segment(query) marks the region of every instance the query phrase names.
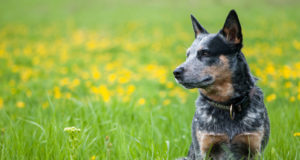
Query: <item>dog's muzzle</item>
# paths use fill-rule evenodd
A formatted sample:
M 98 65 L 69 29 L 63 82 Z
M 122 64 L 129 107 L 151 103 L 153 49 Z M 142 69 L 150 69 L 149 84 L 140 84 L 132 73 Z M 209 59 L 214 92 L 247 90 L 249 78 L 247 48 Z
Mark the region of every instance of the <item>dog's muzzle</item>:
M 173 73 L 174 75 L 177 80 L 183 80 L 183 76 L 184 68 L 183 67 L 179 67 L 177 68 L 173 71 Z

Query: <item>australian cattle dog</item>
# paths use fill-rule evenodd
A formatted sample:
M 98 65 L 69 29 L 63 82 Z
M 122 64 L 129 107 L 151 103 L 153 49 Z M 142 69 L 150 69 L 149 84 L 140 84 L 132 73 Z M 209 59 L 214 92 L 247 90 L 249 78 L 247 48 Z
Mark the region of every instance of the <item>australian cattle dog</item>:
M 188 89 L 199 88 L 199 96 L 196 101 L 196 109 L 192 123 L 192 142 L 187 157 L 182 159 L 200 160 L 205 159 L 252 159 L 261 155 L 268 142 L 270 130 L 268 115 L 265 107 L 263 94 L 260 88 L 255 85 L 256 78 L 251 75 L 249 68 L 244 55 L 241 51 L 243 40 L 241 26 L 237 15 L 235 11 L 231 10 L 228 15 L 222 29 L 216 34 L 209 34 L 199 23 L 193 15 L 191 15 L 192 24 L 195 34 L 195 40 L 187 50 L 185 62 L 178 66 L 173 72 L 177 82 Z

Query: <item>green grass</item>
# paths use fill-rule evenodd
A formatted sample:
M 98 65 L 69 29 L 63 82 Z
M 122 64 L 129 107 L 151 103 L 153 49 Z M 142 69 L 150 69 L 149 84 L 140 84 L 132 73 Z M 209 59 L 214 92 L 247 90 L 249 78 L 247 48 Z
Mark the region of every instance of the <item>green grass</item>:
M 193 13 L 209 32 L 217 32 L 222 26 L 229 10 L 234 8 L 238 13 L 242 24 L 244 39 L 244 52 L 249 63 L 253 74 L 260 78 L 258 85 L 264 90 L 271 126 L 271 136 L 264 154 L 264 159 L 300 159 L 300 137 L 293 136 L 295 132 L 300 132 L 300 54 L 300 26 L 299 1 L 254 1 L 248 2 L 217 0 L 207 2 L 193 1 L 144 1 L 129 0 L 125 1 L 41 1 L 33 0 L 29 1 L 4 1 L 0 7 L 0 160 L 13 159 L 70 159 L 73 154 L 77 159 L 115 159 L 173 159 L 187 155 L 191 139 L 191 124 L 195 108 L 194 103 L 198 92 L 186 90 L 174 82 L 172 74 L 173 69 L 185 60 L 185 51 L 194 39 L 189 15 Z M 77 135 L 79 143 L 78 148 L 72 153 L 68 134 L 63 129 L 71 126 L 79 127 L 82 131 Z M 134 86 L 134 92 L 129 94 L 127 90 L 129 86 Z M 100 78 L 94 76 L 98 71 Z M 63 85 L 64 78 L 69 80 Z M 274 71 L 267 67 L 273 66 Z

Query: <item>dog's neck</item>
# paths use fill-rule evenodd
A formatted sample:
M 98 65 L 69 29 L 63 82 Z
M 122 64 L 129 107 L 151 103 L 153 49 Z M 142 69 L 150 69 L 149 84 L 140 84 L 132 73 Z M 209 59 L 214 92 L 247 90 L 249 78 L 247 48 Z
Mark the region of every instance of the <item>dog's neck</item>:
M 229 103 L 244 96 L 248 95 L 250 91 L 254 86 L 255 82 L 254 78 L 251 74 L 248 65 L 244 56 L 241 52 L 236 55 L 237 56 L 236 61 L 231 63 L 231 68 L 233 68 L 230 76 L 224 80 L 217 82 L 214 86 L 205 88 L 201 88 L 200 87 L 199 92 L 215 102 L 225 103 Z

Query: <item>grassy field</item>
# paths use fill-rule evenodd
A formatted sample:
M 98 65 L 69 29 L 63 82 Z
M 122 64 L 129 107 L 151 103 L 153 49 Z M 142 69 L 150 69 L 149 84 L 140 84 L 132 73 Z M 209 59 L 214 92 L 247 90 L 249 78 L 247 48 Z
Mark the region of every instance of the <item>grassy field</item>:
M 242 26 L 244 38 L 244 46 L 243 51 L 250 65 L 252 73 L 259 78 L 258 85 L 263 89 L 271 123 L 271 136 L 264 154 L 265 159 L 300 159 L 300 137 L 295 134 L 300 131 L 300 3 L 295 1 L 242 1 L 214 0 L 206 2 L 192 0 L 188 1 L 139 1 L 135 0 L 121 1 L 90 1 L 40 1 L 36 0 L 24 1 L 11 0 L 13 1 L 2 1 L 0 7 L 0 160 L 15 159 L 99 159 L 115 159 L 119 160 L 132 159 L 173 159 L 186 155 L 191 141 L 191 123 L 195 108 L 194 103 L 197 96 L 197 90 L 187 90 L 176 84 L 172 74 L 173 69 L 185 60 L 185 51 L 194 39 L 190 18 L 192 12 L 209 32 L 217 32 L 222 26 L 229 10 L 234 8 L 238 12 Z M 65 129 L 72 126 L 78 128 L 81 132 Z

